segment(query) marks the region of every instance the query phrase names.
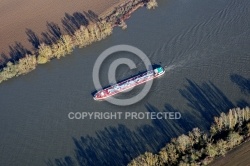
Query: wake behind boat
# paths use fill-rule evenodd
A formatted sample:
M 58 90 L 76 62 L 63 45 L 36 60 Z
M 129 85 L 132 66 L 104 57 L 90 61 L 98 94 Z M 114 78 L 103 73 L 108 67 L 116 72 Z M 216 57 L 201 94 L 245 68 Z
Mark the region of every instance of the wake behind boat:
M 165 70 L 161 66 L 156 68 L 145 72 L 136 76 L 132 77 L 114 85 L 108 87 L 104 89 L 97 91 L 94 96 L 94 100 L 102 100 L 117 94 L 121 92 L 129 89 L 141 84 L 158 77 L 164 74 L 165 72 Z

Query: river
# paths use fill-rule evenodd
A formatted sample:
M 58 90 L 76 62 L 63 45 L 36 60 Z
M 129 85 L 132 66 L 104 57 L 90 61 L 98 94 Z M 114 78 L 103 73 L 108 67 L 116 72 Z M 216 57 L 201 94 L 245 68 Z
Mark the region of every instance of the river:
M 128 27 L 125 31 L 115 27 L 112 35 L 104 40 L 82 49 L 75 49 L 73 54 L 59 60 L 53 60 L 47 64 L 39 66 L 29 74 L 3 82 L 0 86 L 0 126 L 1 136 L 0 165 L 49 165 L 54 162 L 72 165 L 79 163 L 86 165 L 116 165 L 125 164 L 132 158 L 143 152 L 159 150 L 170 138 L 186 132 L 197 126 L 206 130 L 212 121 L 212 117 L 233 107 L 249 105 L 250 67 L 250 0 L 167 0 L 158 0 L 159 7 L 154 10 L 138 9 L 127 22 Z M 105 49 L 118 44 L 126 44 L 134 46 L 142 50 L 148 57 L 152 63 L 160 64 L 166 67 L 166 72 L 164 76 L 155 80 L 149 94 L 141 101 L 133 105 L 124 107 L 113 105 L 104 101 L 100 102 L 93 100 L 91 93 L 95 90 L 92 77 L 92 72 L 95 61 Z M 175 120 L 154 120 L 142 119 L 138 120 L 124 119 L 108 119 L 96 120 L 90 119 L 70 120 L 68 116 L 69 112 L 119 112 L 144 112 L 173 111 L 182 113 L 181 119 Z M 108 67 L 113 60 L 119 57 L 128 57 L 134 61 L 138 68 L 131 70 L 123 65 L 117 69 L 117 79 L 123 79 L 145 68 L 139 59 L 128 53 L 116 54 L 105 61 L 101 75 L 102 84 L 107 86 L 107 75 Z M 139 87 L 126 94 L 133 96 L 141 89 Z

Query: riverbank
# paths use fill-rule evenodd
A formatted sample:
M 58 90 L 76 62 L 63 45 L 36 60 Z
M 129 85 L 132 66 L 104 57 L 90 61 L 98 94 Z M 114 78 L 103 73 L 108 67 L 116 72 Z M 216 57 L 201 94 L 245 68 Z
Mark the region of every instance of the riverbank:
M 225 166 L 232 165 L 232 166 L 236 165 L 241 166 L 245 166 L 250 163 L 250 158 L 249 160 L 250 152 L 250 142 L 248 139 L 248 141 L 243 143 L 239 146 L 229 152 L 226 156 L 222 156 L 217 159 L 216 159 L 208 166 Z
M 42 37 L 41 33 L 47 29 L 46 22 L 52 22 L 60 26 L 61 30 L 64 30 L 61 21 L 66 13 L 72 15 L 77 12 L 81 13 L 91 11 L 98 15 L 101 15 L 109 10 L 111 10 L 116 6 L 126 1 L 127 0 L 106 0 L 105 2 L 101 2 L 97 0 L 76 0 L 72 1 L 64 0 L 45 0 L 41 1 L 35 0 L 22 0 L 24 1 L 14 0 L 9 1 L 7 0 L 2 0 L 0 3 L 0 18 L 1 22 L 0 29 L 0 53 L 5 53 L 7 56 L 9 52 L 9 46 L 15 45 L 15 41 L 21 42 L 23 46 L 29 50 L 32 49 L 32 44 L 28 41 L 28 37 L 26 33 L 26 29 L 30 29 L 34 31 L 38 35 L 36 36 Z
M 48 62 L 52 59 L 56 58 L 58 59 L 66 55 L 71 53 L 75 47 L 84 47 L 94 42 L 99 41 L 105 38 L 111 34 L 114 26 L 122 26 L 122 28 L 126 28 L 125 20 L 129 18 L 132 13 L 139 8 L 145 6 L 149 9 L 153 8 L 157 6 L 156 0 L 128 0 L 117 4 L 112 10 L 110 8 L 106 15 L 99 16 L 92 11 L 85 12 L 84 14 L 80 13 L 76 13 L 71 16 L 66 14 L 62 22 L 64 26 L 64 31 L 62 31 L 58 25 L 54 23 L 47 23 L 48 31 L 50 31 L 46 33 L 42 33 L 43 39 L 40 39 L 31 29 L 26 32 L 34 48 L 33 52 L 26 48 L 20 43 L 18 43 L 14 46 L 10 47 L 10 59 L 5 59 L 2 63 L 2 70 L 0 73 L 0 82 L 4 81 L 15 76 L 25 74 L 35 69 L 37 64 L 43 64 Z M 2 57 L 7 57 L 6 55 L 2 55 Z
M 176 138 L 172 138 L 171 142 L 165 145 L 157 154 L 153 154 L 149 152 L 139 156 L 133 160 L 128 164 L 129 166 L 146 165 L 150 166 L 159 165 L 178 165 L 182 166 L 193 165 L 207 165 L 218 157 L 224 156 L 229 152 L 235 151 L 241 144 L 241 146 L 249 140 L 250 136 L 250 111 L 249 106 L 245 108 L 241 109 L 240 108 L 230 109 L 228 113 L 223 113 L 218 117 L 214 117 L 214 123 L 210 127 L 209 133 L 204 132 L 197 128 L 195 128 L 186 135 L 184 134 Z M 215 165 L 222 165 L 223 161 L 215 163 Z M 239 159 L 243 157 L 238 155 L 237 158 Z M 246 159 L 243 163 L 249 163 Z M 237 165 L 235 160 L 233 165 Z M 246 149 L 242 151 L 248 152 Z

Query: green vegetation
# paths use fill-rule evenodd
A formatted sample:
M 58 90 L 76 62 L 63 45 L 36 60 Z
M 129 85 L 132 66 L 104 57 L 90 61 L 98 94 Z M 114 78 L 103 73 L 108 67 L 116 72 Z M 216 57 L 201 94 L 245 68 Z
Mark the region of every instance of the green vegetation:
M 24 53 L 25 56 L 17 59 L 16 61 L 12 56 L 12 60 L 8 60 L 0 72 L 0 83 L 13 77 L 28 73 L 36 68 L 37 64 L 44 64 L 48 62 L 52 59 L 56 58 L 58 59 L 67 55 L 71 53 L 75 47 L 81 48 L 91 44 L 92 43 L 103 39 L 112 34 L 113 28 L 116 24 L 117 20 L 124 22 L 123 16 L 129 13 L 130 14 L 136 7 L 141 6 L 146 3 L 150 3 L 148 9 L 156 7 L 157 3 L 153 0 L 147 0 L 149 1 L 141 0 L 135 0 L 126 2 L 122 5 L 115 9 L 115 11 L 108 15 L 103 18 L 97 18 L 88 25 L 82 25 L 72 33 L 68 34 L 61 34 L 59 28 L 54 24 L 50 24 L 50 30 L 55 36 L 59 37 L 56 41 L 50 42 L 50 44 L 40 43 L 39 44 L 35 43 L 35 47 L 36 49 L 33 53 L 29 52 Z M 29 35 L 36 38 L 36 35 L 29 29 L 30 34 Z M 117 13 L 120 13 L 120 17 L 117 16 Z M 126 23 L 122 28 L 125 28 Z M 18 50 L 18 53 L 23 53 Z M 1 56 L 5 57 L 4 55 Z M 51 29 L 54 28 L 54 30 Z
M 182 135 L 177 138 L 173 138 L 170 143 L 169 143 L 158 152 L 158 154 L 153 154 L 149 152 L 139 156 L 130 162 L 128 166 L 139 166 L 174 165 L 187 166 L 206 165 L 210 163 L 218 156 L 224 156 L 227 152 L 240 144 L 245 141 L 250 137 L 250 111 L 249 107 L 242 109 L 237 108 L 230 110 L 227 114 L 221 113 L 220 117 L 214 117 L 214 123 L 211 125 L 209 134 L 203 132 L 199 130 L 201 129 L 195 128 L 186 135 Z

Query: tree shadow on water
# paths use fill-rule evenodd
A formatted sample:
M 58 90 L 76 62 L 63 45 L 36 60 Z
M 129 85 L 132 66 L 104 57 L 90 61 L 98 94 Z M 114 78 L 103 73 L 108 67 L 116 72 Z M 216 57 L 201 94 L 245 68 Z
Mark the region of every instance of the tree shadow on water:
M 155 152 L 159 150 L 160 147 L 164 146 L 167 141 L 183 132 L 183 129 L 177 127 L 178 122 L 171 122 L 165 119 L 153 119 L 151 125 L 147 124 L 139 127 L 135 130 L 131 130 L 124 125 L 119 123 L 118 127 L 107 127 L 100 131 L 97 131 L 95 137 L 88 136 L 82 137 L 79 139 L 73 138 L 75 149 L 74 160 L 70 160 L 70 164 L 73 163 L 76 165 L 125 165 L 137 156 L 147 151 Z M 65 161 L 65 157 L 60 159 L 49 160 L 45 163 L 48 165 L 70 165 Z M 160 111 L 153 106 L 147 103 L 146 107 L 149 112 L 158 112 Z
M 76 161 L 73 161 L 72 157 L 68 156 L 63 157 L 65 158 L 55 159 L 55 160 L 54 162 L 50 160 L 46 161 L 45 162 L 47 166 L 55 166 L 53 165 L 60 166 L 74 166 L 78 165 L 74 162 Z
M 188 85 L 186 85 L 184 89 L 179 90 L 180 94 L 188 101 L 188 106 L 194 111 L 198 112 L 201 116 L 203 118 L 208 122 L 212 122 L 214 117 L 219 115 L 222 112 L 228 111 L 229 109 L 234 107 L 234 105 L 225 95 L 222 91 L 211 82 L 206 83 L 206 82 L 199 85 L 192 81 L 187 79 Z
M 75 145 L 77 148 L 75 151 L 77 160 L 79 165 L 124 165 L 134 158 L 147 150 L 155 152 L 159 146 L 165 144 L 167 140 L 166 141 L 167 136 L 164 136 L 164 133 L 160 132 L 162 130 L 156 130 L 157 126 L 155 125 L 144 125 L 133 131 L 129 129 L 124 125 L 119 124 L 118 127 L 108 127 L 103 130 L 96 133 L 96 137 L 92 137 L 88 136 L 83 138 L 82 136 L 80 140 L 73 138 Z
M 181 119 L 164 119 L 166 118 L 158 119 L 151 119 L 151 124 L 145 124 L 133 130 L 131 130 L 124 125 L 119 123 L 117 127 L 106 127 L 102 130 L 96 132 L 96 137 L 86 136 L 79 138 L 81 139 L 73 138 L 75 150 L 73 157 L 66 157 L 47 161 L 46 164 L 50 166 L 55 165 L 61 166 L 62 165 L 68 166 L 75 165 L 125 165 L 131 161 L 134 158 L 147 151 L 154 152 L 158 151 L 172 138 L 189 131 L 194 127 L 207 128 L 213 120 L 214 116 L 218 116 L 222 112 L 226 111 L 234 106 L 232 102 L 226 97 L 222 91 L 217 88 L 214 84 L 210 82 L 199 85 L 192 81 L 187 80 L 188 84 L 184 88 L 179 90 L 180 94 L 187 100 L 188 107 L 187 110 L 179 110 L 167 103 L 162 111 L 148 103 L 145 106 L 148 112 L 152 113 L 167 112 L 178 112 L 182 114 Z
M 242 92 L 247 95 L 250 95 L 250 79 L 244 78 L 244 77 L 237 74 L 234 74 L 230 76 L 232 82 L 239 86 L 239 87 L 241 91 Z
M 237 101 L 237 107 L 242 108 L 244 108 L 248 106 L 249 108 L 250 104 L 250 103 L 244 100 L 245 99 L 240 99 L 242 100 Z

